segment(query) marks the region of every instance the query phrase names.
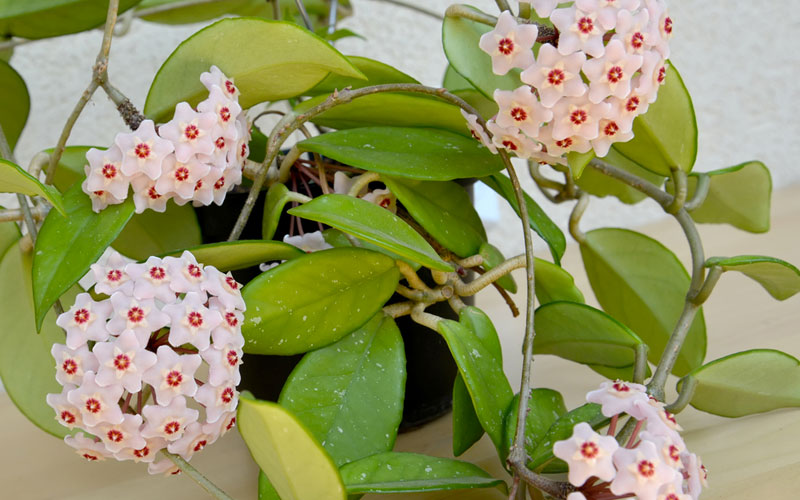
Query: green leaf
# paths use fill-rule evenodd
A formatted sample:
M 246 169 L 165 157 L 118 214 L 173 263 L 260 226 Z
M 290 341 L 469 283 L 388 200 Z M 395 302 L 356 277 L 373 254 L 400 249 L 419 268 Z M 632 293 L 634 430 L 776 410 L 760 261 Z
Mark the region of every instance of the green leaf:
M 300 150 L 316 152 L 340 162 L 370 171 L 411 179 L 442 181 L 460 178 L 480 177 L 498 172 L 504 168 L 502 161 L 473 139 L 443 130 L 435 129 L 391 127 L 368 127 L 338 131 L 316 136 L 298 143 Z
M 6 61 L 0 59 L 0 108 L 2 112 L 0 116 L 0 125 L 6 138 L 12 152 L 27 121 L 30 109 L 30 96 L 25 81 Z
M 477 415 L 484 429 L 490 437 L 498 450 L 502 450 L 504 445 L 503 436 L 505 411 L 514 395 L 502 369 L 502 361 L 496 358 L 473 329 L 477 324 L 471 320 L 465 320 L 462 313 L 462 322 L 440 319 L 437 329 L 447 342 L 460 373 L 470 394 Z
M 546 260 L 535 258 L 535 273 L 536 283 L 535 294 L 538 300 L 541 305 L 557 301 L 565 301 L 583 303 L 584 299 L 583 295 L 579 289 L 575 286 L 573 277 L 563 268 Z
M 64 332 L 55 324 L 56 314 L 50 310 L 41 328 L 41 333 L 37 336 L 31 289 L 31 254 L 23 252 L 17 244 L 12 244 L 5 253 L 0 266 L 0 279 L 6 286 L 0 287 L 0 313 L 2 333 L 0 337 L 0 375 L 4 387 L 12 401 L 29 420 L 44 431 L 62 439 L 70 431 L 58 423 L 53 409 L 46 404 L 46 395 L 50 393 L 61 393 L 62 388 L 55 378 L 55 362 L 50 353 L 53 343 L 64 343 Z M 7 243 L 8 234 L 2 234 L 3 246 Z
M 567 409 L 560 393 L 550 389 L 539 388 L 530 390 L 530 397 L 528 403 L 528 412 L 525 423 L 525 450 L 529 455 L 535 451 L 538 444 L 546 435 L 551 426 L 558 418 L 567 413 Z M 504 438 L 506 444 L 505 449 L 510 450 L 514 441 L 519 412 L 519 396 L 517 393 L 510 404 L 505 419 L 505 429 Z M 501 459 L 506 460 L 504 455 Z
M 131 198 L 120 204 L 110 206 L 98 213 L 92 211 L 90 199 L 83 193 L 80 185 L 76 184 L 63 195 L 67 216 L 65 217 L 55 212 L 50 212 L 43 223 L 36 241 L 33 265 L 33 291 L 37 329 L 41 327 L 45 315 L 56 300 L 86 274 L 90 265 L 96 262 L 106 249 L 120 233 L 133 214 L 134 206 Z
M 55 173 L 53 179 L 53 184 L 60 192 L 65 192 L 76 183 L 85 179 L 84 165 L 88 164 L 86 157 L 86 152 L 94 146 L 66 146 L 59 162 L 56 167 Z M 43 151 L 48 154 L 52 154 L 54 150 L 52 147 Z
M 800 291 L 800 270 L 793 265 L 780 259 L 764 256 L 743 255 L 729 258 L 719 257 L 709 258 L 706 263 L 706 267 L 719 266 L 725 271 L 738 271 L 758 282 L 770 295 L 779 300 L 786 300 Z
M 494 116 L 498 113 L 499 108 L 496 102 L 487 98 L 477 90 L 473 89 L 462 89 L 451 92 L 465 101 L 474 108 L 483 119 L 487 120 Z
M 471 137 L 468 127 L 459 107 L 439 99 L 423 95 L 404 93 L 378 93 L 364 96 L 334 107 L 312 118 L 312 122 L 319 125 L 336 129 L 347 129 L 375 126 L 415 127 L 444 129 L 457 134 Z M 294 108 L 295 113 L 304 113 L 329 99 L 329 95 L 320 95 L 302 102 Z
M 492 477 L 487 473 L 473 464 L 456 460 L 434 457 L 413 453 L 386 452 L 374 455 L 343 466 L 340 472 L 349 494 L 366 493 L 400 493 L 496 487 L 505 492 L 507 488 L 503 481 Z
M 418 181 L 401 179 L 385 176 L 380 178 L 408 211 L 411 216 L 432 236 L 445 247 L 461 257 L 465 257 L 477 254 L 487 239 L 486 233 L 479 215 L 475 210 L 468 193 L 462 186 L 455 182 Z
M 247 316 L 241 331 L 247 341 L 244 348 L 246 353 L 289 355 L 303 352 L 330 344 L 360 327 L 373 317 L 394 292 L 400 277 L 393 260 L 379 253 L 357 248 L 338 248 L 306 254 L 293 259 L 262 274 L 245 286 L 242 293 L 247 306 Z
M 451 272 L 452 267 L 441 259 L 436 252 L 419 233 L 401 219 L 387 210 L 365 200 L 340 194 L 327 194 L 316 198 L 307 203 L 289 210 L 289 214 L 324 223 L 340 230 L 371 242 L 386 249 L 434 269 Z
M 622 182 L 605 175 L 593 168 L 585 169 L 580 178 L 576 182 L 580 188 L 593 195 L 599 197 L 614 196 L 624 203 L 629 204 L 634 204 L 646 199 L 646 195 Z M 612 147 L 602 160 L 618 168 L 642 178 L 649 182 L 658 186 L 662 185 L 665 177 L 652 172 L 640 166 L 619 153 Z
M 177 206 L 173 202 L 169 202 L 166 211 L 162 213 L 148 210 L 140 214 L 135 214 L 112 244 L 113 248 L 124 255 L 142 262 L 151 256 L 163 254 L 179 249 L 200 245 L 202 241 L 200 229 L 195 212 L 190 205 Z
M 277 182 L 268 188 L 266 199 L 264 206 L 262 222 L 262 238 L 265 240 L 271 240 L 275 235 L 284 206 L 289 202 L 289 190 L 284 183 Z
M 288 260 L 305 255 L 303 251 L 291 245 L 276 241 L 248 240 L 238 240 L 240 241 L 210 243 L 170 252 L 167 255 L 180 256 L 186 250 L 192 253 L 200 264 L 211 265 L 223 272 L 247 268 L 269 261 Z
M 386 255 L 394 260 L 402 260 L 417 272 L 422 266 L 421 264 L 376 245 L 368 241 L 349 236 L 357 241 L 359 247 L 369 250 L 375 251 Z M 353 244 L 345 233 L 333 228 L 329 228 L 322 231 L 323 237 L 327 243 L 336 248 L 343 247 L 353 247 Z
M 534 346 L 534 354 L 552 354 L 575 362 L 589 365 L 596 364 L 619 368 L 633 365 L 636 347 L 644 342 L 634 332 L 604 312 L 587 305 L 570 302 L 552 302 L 538 308 L 535 313 L 536 329 L 536 342 Z
M 20 167 L 12 162 L 0 158 L 0 192 L 13 193 L 18 193 L 31 196 L 41 196 L 53 205 L 62 215 L 66 215 L 64 203 L 61 195 L 57 189 L 51 186 L 43 184 Z
M 219 21 L 197 32 L 179 45 L 158 71 L 150 88 L 144 108 L 145 115 L 159 122 L 170 118 L 177 103 L 184 100 L 194 105 L 207 96 L 208 92 L 199 80 L 200 74 L 209 70 L 211 65 L 216 65 L 230 78 L 234 80 L 240 92 L 239 104 L 246 109 L 259 102 L 280 100 L 300 95 L 318 83 L 331 72 L 355 78 L 363 76 L 347 59 L 321 38 L 291 23 L 271 21 L 258 18 L 227 18 Z M 258 47 L 258 50 L 244 50 L 243 47 Z M 287 71 L 291 71 L 291 78 L 287 78 Z
M 456 90 L 474 89 L 471 83 L 457 72 L 452 65 L 448 64 L 443 79 L 442 87 L 452 92 Z
M 800 361 L 790 355 L 780 351 L 769 349 L 756 349 L 736 353 L 713 361 L 697 369 L 689 375 L 698 382 L 690 404 L 701 411 L 727 417 L 739 417 L 789 407 L 800 407 Z
M 482 437 L 485 432 L 476 413 L 470 394 L 460 374 L 457 374 L 454 381 L 452 401 L 452 447 L 454 456 L 459 456 L 465 452 Z
M 528 194 L 524 193 L 531 228 L 545 240 L 556 264 L 560 264 L 560 260 L 566 248 L 566 239 L 563 233 L 534 200 Z M 510 179 L 501 173 L 479 179 L 496 192 L 509 203 L 514 210 L 519 216 L 519 209 Z
M 238 428 L 255 461 L 268 478 L 282 500 L 346 500 L 345 489 L 336 467 L 328 455 L 298 420 L 289 412 L 276 404 L 264 401 L 258 401 L 244 397 L 240 399 L 237 420 Z
M 281 500 L 281 499 L 271 482 L 270 483 L 269 479 L 263 471 L 259 470 L 258 481 L 258 500 Z
M 675 255 L 660 243 L 642 234 L 629 230 L 606 228 L 587 232 L 585 241 L 580 247 L 589 280 L 599 303 L 606 312 L 635 332 L 649 347 L 649 360 L 654 363 L 658 362 L 674 327 L 682 312 L 690 281 L 689 275 Z M 673 369 L 674 374 L 681 376 L 702 365 L 706 350 L 706 331 L 703 313 L 700 309 L 689 330 L 686 340 Z
M 492 71 L 491 57 L 480 49 L 479 44 L 480 37 L 485 33 L 491 31 L 493 27 L 463 18 L 457 17 L 445 17 L 442 27 L 442 38 L 445 54 L 453 69 L 489 99 L 493 99 L 494 89 L 512 90 L 522 85 L 519 79 L 519 69 L 513 69 L 503 76 L 495 75 Z
M 379 312 L 367 324 L 333 344 L 306 354 L 291 374 L 280 395 L 279 403 L 293 413 L 311 432 L 327 451 L 336 465 L 340 466 L 373 454 L 391 450 L 394 444 L 402 414 L 406 375 L 404 346 L 400 332 L 393 319 Z
M 586 167 L 591 160 L 595 158 L 595 154 L 593 150 L 589 150 L 588 152 L 584 153 L 571 152 L 567 154 L 567 159 L 569 167 L 572 172 L 573 176 L 576 180 L 580 179 Z
M 485 241 L 481 246 L 478 252 L 483 258 L 483 266 L 487 271 L 492 269 L 506 260 L 498 248 Z M 510 273 L 502 277 L 496 281 L 498 285 L 512 293 L 517 293 L 517 285 Z
M 770 225 L 770 207 L 772 184 L 769 170 L 761 161 L 750 161 L 729 168 L 706 172 L 710 177 L 709 193 L 703 203 L 689 213 L 697 223 L 726 223 L 743 230 L 755 233 L 768 232 Z M 694 195 L 697 183 L 697 176 L 691 175 L 688 180 L 688 200 Z M 672 184 L 667 182 L 667 191 L 673 192 Z
M 352 56 L 345 56 L 366 78 L 366 80 L 343 76 L 336 74 L 330 74 L 317 85 L 305 94 L 312 95 L 329 94 L 337 90 L 341 90 L 347 87 L 354 89 L 361 88 L 368 86 L 393 83 L 419 83 L 416 79 L 406 74 L 387 64 L 368 58 L 350 55 Z
M 697 157 L 697 125 L 692 101 L 681 77 L 671 62 L 667 65 L 666 80 L 659 90 L 657 101 L 650 105 L 647 112 L 636 117 L 633 123 L 634 138 L 628 142 L 615 144 L 614 148 L 623 155 L 647 169 L 664 176 L 670 176 L 671 167 L 679 168 L 685 172 L 691 171 Z
M 0 0 L 0 31 L 3 35 L 34 39 L 52 37 L 84 31 L 105 24 L 109 3 L 95 0 Z M 141 0 L 120 0 L 119 9 L 120 14 L 138 3 Z
M 593 403 L 587 403 L 560 416 L 552 424 L 529 455 L 528 467 L 535 470 L 544 470 L 549 473 L 567 472 L 566 464 L 557 459 L 553 464 L 553 444 L 558 441 L 566 439 L 572 435 L 574 426 L 581 422 L 586 422 L 595 430 L 604 427 L 610 420 L 602 415 L 600 405 Z
M 249 15 L 259 15 L 271 18 L 272 7 L 264 4 L 261 0 L 227 0 L 223 2 L 194 3 L 186 6 L 178 6 L 167 11 L 142 17 L 140 19 L 150 22 L 171 25 L 187 24 L 212 20 L 228 14 Z M 137 7 L 137 11 L 154 7 L 163 6 L 171 3 L 182 4 L 184 0 L 142 0 Z M 252 8 L 256 5 L 261 6 L 264 12 L 243 12 Z

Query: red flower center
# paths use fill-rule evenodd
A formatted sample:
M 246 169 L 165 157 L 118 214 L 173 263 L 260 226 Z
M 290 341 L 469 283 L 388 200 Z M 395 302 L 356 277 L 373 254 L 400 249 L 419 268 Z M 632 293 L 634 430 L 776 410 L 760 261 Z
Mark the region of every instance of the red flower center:
M 388 198 L 384 198 L 379 202 L 379 206 L 383 208 L 389 208 L 391 204 L 391 200 Z
M 164 430 L 165 434 L 171 435 L 176 433 L 180 431 L 181 427 L 180 423 L 176 421 L 170 421 L 164 425 Z
M 670 35 L 672 34 L 673 26 L 673 22 L 670 17 L 666 17 L 664 21 L 664 25 L 663 26 L 664 32 Z
M 614 382 L 612 386 L 615 391 L 620 392 L 630 392 L 630 387 L 626 384 L 623 382 L 616 381 L 618 382 Z
M 222 107 L 220 110 L 219 115 L 223 122 L 227 122 L 231 119 L 231 115 L 230 111 L 228 107 Z
M 664 500 L 680 500 L 677 494 L 673 493 L 671 493 L 664 497 Z
M 665 79 L 666 73 L 666 68 L 667 67 L 663 66 L 659 69 L 657 80 L 659 84 L 663 84 Z
M 573 144 L 573 140 L 569 137 L 562 140 L 559 140 L 555 143 L 557 147 L 565 149 L 569 148 Z
M 150 449 L 146 446 L 143 448 L 138 450 L 134 450 L 133 453 L 137 458 L 142 458 L 147 457 L 150 453 Z
M 237 89 L 231 80 L 226 80 L 224 84 L 227 92 L 232 95 L 236 93 Z
M 649 478 L 655 475 L 655 467 L 653 463 L 648 460 L 643 460 L 638 463 L 637 468 L 640 475 L 646 478 Z
M 98 456 L 90 454 L 91 453 L 83 453 L 82 456 L 84 458 L 88 461 L 95 461 L 99 460 Z
M 226 426 L 226 430 L 229 430 L 234 426 L 236 422 L 236 418 L 234 417 L 232 417 L 228 424 Z
M 75 423 L 76 421 L 76 416 L 72 413 L 70 411 L 65 410 L 61 411 L 60 416 L 61 420 L 66 424 L 71 425 Z
M 113 360 L 113 364 L 116 369 L 120 371 L 126 371 L 130 367 L 131 361 L 129 357 L 125 354 L 118 354 Z
M 526 111 L 522 108 L 518 107 L 515 107 L 511 109 L 510 114 L 512 118 L 516 121 L 523 121 L 527 119 L 528 115 Z
M 148 189 L 147 194 L 150 199 L 155 200 L 161 198 L 161 196 L 156 190 L 154 186 L 152 186 Z
M 674 462 L 676 462 L 676 463 L 680 461 L 680 451 L 677 446 L 673 445 L 670 445 L 668 451 L 669 458 Z
M 503 37 L 498 43 L 498 51 L 505 55 L 510 55 L 513 51 L 515 46 L 513 40 Z
M 201 313 L 193 311 L 188 314 L 187 319 L 188 323 L 193 327 L 197 328 L 203 325 L 203 317 Z
M 88 412 L 93 413 L 98 413 L 101 409 L 101 403 L 97 399 L 93 398 L 88 398 L 85 403 L 85 408 Z
M 563 83 L 566 78 L 565 74 L 562 70 L 558 69 L 552 69 L 547 76 L 547 81 L 552 85 L 557 86 Z
M 164 268 L 155 266 L 149 270 L 149 274 L 152 279 L 157 280 L 161 280 L 165 279 L 166 275 Z
M 78 365 L 75 360 L 71 359 L 66 359 L 62 364 L 62 370 L 68 375 L 74 375 L 78 369 Z
M 581 455 L 587 459 L 592 459 L 597 457 L 599 453 L 599 449 L 597 445 L 593 442 L 587 441 L 582 444 L 580 448 Z
M 106 191 L 100 190 L 96 191 L 93 192 L 93 193 L 95 196 L 100 197 L 104 196 L 105 192 Z
M 112 164 L 105 164 L 102 168 L 102 174 L 105 178 L 109 179 L 113 179 L 117 174 L 117 168 Z
M 184 166 L 182 166 L 177 168 L 174 172 L 174 176 L 176 180 L 181 182 L 186 181 L 189 177 L 189 169 Z
M 193 452 L 198 452 L 202 450 L 207 444 L 207 440 L 201 440 L 197 442 L 193 448 Z
M 606 124 L 606 125 L 603 130 L 604 134 L 609 137 L 613 136 L 618 132 L 619 128 L 619 127 L 615 122 L 611 121 Z
M 187 267 L 187 272 L 191 277 L 196 278 L 200 278 L 202 277 L 202 273 L 200 269 L 197 265 L 193 264 L 189 264 Z
M 630 43 L 633 48 L 638 50 L 639 49 L 643 47 L 644 41 L 644 35 L 640 32 L 635 32 L 631 37 L 631 41 Z
M 137 157 L 141 159 L 145 159 L 149 157 L 151 152 L 151 149 L 149 145 L 145 143 L 138 143 L 134 148 L 134 153 Z
M 584 34 L 589 34 L 594 30 L 594 26 L 592 18 L 587 17 L 581 17 L 577 22 L 577 26 L 579 31 Z
M 614 66 L 608 70 L 607 74 L 607 78 L 610 83 L 618 83 L 624 76 L 622 68 L 619 66 Z
M 513 141 L 509 140 L 504 140 L 503 139 L 502 144 L 504 147 L 513 151 L 516 151 L 518 148 L 517 144 Z
M 106 276 L 106 279 L 111 282 L 116 282 L 121 280 L 122 276 L 122 271 L 117 269 L 111 269 L 113 270 L 109 270 Z
M 238 320 L 236 316 L 233 312 L 226 312 L 224 317 L 225 317 L 226 322 L 232 327 L 236 327 L 238 324 Z
M 127 313 L 128 320 L 133 323 L 138 323 L 143 320 L 145 315 L 143 310 L 139 306 L 134 306 L 129 309 Z
M 215 145 L 218 149 L 222 149 L 225 148 L 226 144 L 225 139 L 222 137 L 220 137 L 215 140 Z
M 229 287 L 234 290 L 237 290 L 239 286 L 238 283 L 231 277 L 229 276 L 225 278 L 225 282 L 228 286 Z
M 232 401 L 234 396 L 234 392 L 232 388 L 228 387 L 226 387 L 222 392 L 220 396 L 221 401 L 226 404 L 228 404 Z
M 199 136 L 199 130 L 197 126 L 193 124 L 188 124 L 184 130 L 184 134 L 186 138 L 190 140 L 194 140 L 198 138 Z
M 235 350 L 231 350 L 227 352 L 226 358 L 228 363 L 231 367 L 235 367 L 238 365 L 239 359 L 238 355 Z
M 219 190 L 223 188 L 225 185 L 225 180 L 224 176 L 222 176 L 215 182 L 214 187 L 215 190 Z
M 240 151 L 240 156 L 243 158 L 247 156 L 248 147 L 247 144 L 242 144 Z
M 107 432 L 107 437 L 110 441 L 118 443 L 122 441 L 124 437 L 121 431 L 120 431 L 116 429 L 112 429 Z
M 203 183 L 202 179 L 201 179 L 197 181 L 194 188 L 194 191 L 197 191 L 203 187 Z
M 588 120 L 588 114 L 585 110 L 581 109 L 577 109 L 570 114 L 570 121 L 575 125 L 580 125 L 584 123 Z
M 637 110 L 639 106 L 640 102 L 640 99 L 636 96 L 631 96 L 627 101 L 625 105 L 625 109 L 629 112 L 633 112 Z
M 181 385 L 183 378 L 182 373 L 176 370 L 172 370 L 166 375 L 165 380 L 168 386 L 173 387 L 177 387 Z
M 89 321 L 90 315 L 89 310 L 82 308 L 75 311 L 74 316 L 74 321 L 79 324 L 83 324 Z

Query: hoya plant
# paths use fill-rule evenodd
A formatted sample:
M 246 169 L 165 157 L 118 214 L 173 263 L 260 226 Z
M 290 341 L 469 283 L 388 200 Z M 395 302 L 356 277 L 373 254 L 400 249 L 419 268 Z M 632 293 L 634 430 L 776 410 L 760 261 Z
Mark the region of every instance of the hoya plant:
M 1 48 L 99 27 L 105 31 L 89 83 L 55 144 L 45 144 L 25 169 L 16 162 L 13 150 L 31 109 L 29 95 L 8 51 L 0 63 L 0 190 L 17 194 L 18 207 L 0 210 L 0 319 L 0 375 L 11 400 L 34 424 L 72 446 L 83 459 L 143 461 L 151 474 L 187 473 L 216 498 L 230 498 L 188 462 L 236 426 L 261 470 L 257 485 L 261 499 L 332 500 L 365 494 L 495 487 L 512 498 L 684 500 L 700 498 L 707 474 L 700 458 L 682 439 L 677 416 L 686 406 L 731 418 L 800 405 L 797 358 L 775 349 L 754 349 L 707 361 L 703 306 L 725 271 L 743 272 L 779 301 L 800 292 L 800 270 L 770 256 L 706 256 L 697 224 L 726 223 L 747 232 L 769 229 L 770 173 L 759 160 L 696 174 L 697 128 L 690 96 L 669 56 L 673 25 L 664 0 L 535 0 L 514 5 L 498 0 L 495 12 L 452 4 L 442 20 L 442 44 L 449 63 L 441 87 L 430 87 L 377 60 L 340 54 L 330 42 L 353 33 L 336 27 L 350 6 L 336 1 L 43 0 L 0 3 Z M 461 455 L 487 433 L 509 475 L 495 477 L 467 461 L 392 451 L 410 401 L 407 380 L 444 384 L 452 411 L 453 455 Z M 114 86 L 107 62 L 118 18 L 170 24 L 209 22 L 176 47 L 154 76 L 144 103 L 133 103 Z M 681 226 L 692 252 L 689 273 L 668 247 L 638 232 L 614 227 L 582 232 L 580 221 L 592 198 L 606 195 L 632 205 L 650 197 Z M 587 366 L 608 379 L 600 388 L 587 387 L 586 403 L 570 410 L 557 390 L 533 387 L 531 368 L 535 355 L 555 355 Z M 507 259 L 491 242 L 469 195 L 473 183 L 483 183 L 507 201 L 517 214 L 526 252 Z M 492 285 L 516 315 L 525 314 L 521 381 L 507 380 L 496 326 L 470 298 Z M 574 204 L 568 231 L 577 242 L 598 308 L 589 306 L 561 261 L 567 245 L 564 233 L 520 186 L 517 170 L 527 170 L 542 193 L 553 202 Z M 91 96 L 102 89 L 121 114 L 113 143 L 67 147 L 72 128 Z M 433 381 L 407 345 L 414 329 L 446 347 L 430 365 L 453 365 L 453 371 Z M 512 296 L 519 290 L 510 272 L 526 270 L 521 312 Z M 534 233 L 548 245 L 550 255 L 533 255 Z M 667 400 L 668 375 L 677 377 L 677 399 Z M 279 387 L 269 402 L 259 389 L 264 382 Z M 270 372 L 272 365 L 289 364 L 291 373 Z

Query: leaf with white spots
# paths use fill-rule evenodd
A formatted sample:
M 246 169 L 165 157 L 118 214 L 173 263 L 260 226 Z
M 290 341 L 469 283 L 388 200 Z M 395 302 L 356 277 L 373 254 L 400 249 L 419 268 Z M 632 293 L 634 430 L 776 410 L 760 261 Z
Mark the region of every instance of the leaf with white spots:
M 238 428 L 255 461 L 267 477 L 282 500 L 346 500 L 346 492 L 336 467 L 326 452 L 295 417 L 285 409 L 273 403 L 241 397 L 237 417 Z
M 280 395 L 279 402 L 305 424 L 315 437 L 329 453 L 335 464 L 339 466 L 379 452 L 392 450 L 402 413 L 406 374 L 405 369 L 405 355 L 402 337 L 393 319 L 379 312 L 364 326 L 334 343 L 306 354 L 291 374 Z
M 289 355 L 323 347 L 334 342 L 363 325 L 374 316 L 394 292 L 399 280 L 399 272 L 392 259 L 379 253 L 359 248 L 336 248 L 303 255 L 288 261 L 260 275 L 244 287 L 242 292 L 247 308 L 246 319 L 241 329 L 246 341 L 244 348 L 245 353 Z
M 470 463 L 451 459 L 441 458 L 412 453 L 387 452 L 374 455 L 343 466 L 340 471 L 349 494 L 372 493 L 400 493 L 497 487 L 503 492 L 507 492 L 507 486 L 502 480 L 494 478 L 478 467 Z

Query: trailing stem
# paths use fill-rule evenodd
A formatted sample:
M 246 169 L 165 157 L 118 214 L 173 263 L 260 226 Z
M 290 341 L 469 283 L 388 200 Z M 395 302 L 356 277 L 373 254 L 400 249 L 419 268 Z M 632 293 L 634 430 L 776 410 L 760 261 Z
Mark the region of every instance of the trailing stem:
M 233 500 L 233 498 L 231 497 L 209 480 L 201 473 L 181 457 L 162 449 L 162 453 L 169 459 L 183 472 L 196 482 L 212 496 L 217 499 L 222 500 Z

